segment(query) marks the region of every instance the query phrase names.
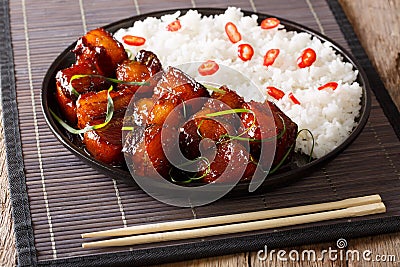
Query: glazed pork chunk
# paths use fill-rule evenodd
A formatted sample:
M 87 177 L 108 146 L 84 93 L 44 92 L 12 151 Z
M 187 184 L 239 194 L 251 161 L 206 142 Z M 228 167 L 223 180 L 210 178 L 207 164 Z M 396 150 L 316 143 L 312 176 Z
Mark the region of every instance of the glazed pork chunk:
M 68 68 L 62 70 L 57 73 L 56 78 L 56 99 L 62 113 L 69 123 L 69 124 L 74 125 L 77 123 L 76 102 L 78 96 L 73 93 L 70 85 L 80 94 L 84 94 L 88 92 L 105 90 L 110 86 L 109 82 L 103 78 L 99 77 L 92 77 L 88 76 L 75 79 L 71 82 L 71 78 L 75 75 L 97 75 L 98 73 L 97 69 L 89 62 L 79 64 L 75 64 Z
M 96 68 L 100 74 L 109 77 L 113 77 L 118 64 L 129 58 L 122 44 L 115 39 L 111 34 L 102 28 L 98 28 L 90 31 L 78 40 L 76 47 L 73 51 L 76 57 L 76 63 L 79 64 L 90 61 Z
M 267 101 L 263 103 L 245 100 L 235 92 L 224 86 L 209 92 L 204 86 L 177 68 L 169 67 L 164 70 L 160 61 L 154 53 L 144 50 L 139 51 L 133 60 L 129 58 L 122 44 L 115 40 L 112 35 L 103 29 L 99 28 L 89 32 L 80 38 L 72 51 L 76 58 L 75 63 L 69 67 L 59 71 L 56 76 L 56 98 L 60 111 L 71 126 L 83 129 L 109 122 L 104 126 L 86 131 L 82 138 L 86 151 L 96 159 L 104 163 L 119 166 L 124 164 L 123 151 L 130 153 L 136 176 L 155 176 L 160 175 L 166 179 L 183 181 L 172 176 L 193 177 L 206 183 L 231 181 L 233 177 L 245 180 L 251 178 L 259 165 L 263 169 L 270 167 L 270 162 L 262 155 L 269 155 L 273 166 L 277 166 L 288 160 L 293 152 L 297 134 L 297 125 L 271 102 Z M 176 164 L 172 164 L 169 156 L 177 152 L 181 152 L 184 160 L 197 162 L 198 169 L 191 172 L 182 171 Z M 122 144 L 122 128 L 128 120 L 134 128 L 127 135 L 128 143 Z M 133 116 L 126 118 L 125 114 L 129 104 L 133 103 Z M 112 117 L 108 116 L 112 110 Z
M 129 145 L 131 148 L 133 164 L 137 175 L 144 176 L 154 173 L 155 170 L 164 177 L 169 177 L 171 166 L 165 155 L 164 149 L 173 149 L 170 144 L 163 144 L 161 137 L 161 130 L 167 126 L 164 124 L 167 117 L 171 114 L 176 117 L 168 120 L 171 127 L 176 123 L 183 119 L 183 115 L 190 116 L 200 109 L 209 96 L 209 94 L 206 88 L 178 69 L 169 66 L 163 74 L 154 89 L 154 93 L 151 107 L 148 112 L 146 118 L 141 117 L 141 121 L 146 121 L 146 123 L 135 128 L 133 135 L 134 137 Z M 137 111 L 144 109 L 139 105 L 149 105 L 149 98 L 144 101 L 138 101 Z M 184 114 L 182 106 L 172 113 L 173 110 L 185 101 L 191 101 L 190 104 L 184 104 L 186 114 Z M 205 97 L 198 101 L 199 97 Z
M 265 155 L 269 155 L 275 151 L 275 155 L 271 166 L 275 166 L 289 158 L 293 150 L 297 132 L 297 125 L 292 121 L 272 103 L 267 101 L 263 103 L 251 101 L 246 103 L 244 99 L 226 87 L 222 87 L 211 95 L 211 99 L 204 105 L 203 109 L 193 116 L 193 119 L 187 123 L 180 135 L 180 147 L 185 156 L 189 159 L 194 159 L 200 156 L 200 146 L 201 142 L 204 138 L 208 138 L 216 142 L 216 153 L 213 158 L 208 161 L 212 162 L 209 168 L 200 172 L 197 177 L 203 177 L 202 180 L 206 182 L 215 182 L 225 171 L 231 175 L 224 175 L 225 179 L 236 175 L 242 175 L 242 180 L 250 178 L 254 173 L 258 164 L 264 169 L 270 166 L 270 161 L 262 161 L 261 154 Z M 231 109 L 239 109 L 243 112 L 234 113 L 216 117 L 210 116 L 218 112 Z M 238 174 L 237 171 L 247 164 L 243 174 Z M 248 150 L 242 145 L 246 140 L 250 145 Z M 225 104 L 221 106 L 221 101 Z M 241 137 L 236 140 L 235 137 Z M 285 158 L 287 152 L 289 155 Z
M 122 45 L 118 41 L 114 39 L 112 35 L 103 29 L 100 28 L 90 31 L 79 39 L 75 47 L 72 51 L 75 55 L 76 59 L 75 63 L 70 67 L 59 71 L 56 76 L 56 97 L 61 111 L 69 123 L 74 126 L 77 122 L 76 111 L 76 105 L 77 95 L 71 90 L 70 82 L 77 93 L 82 94 L 93 91 L 95 92 L 107 89 L 111 84 L 103 78 L 95 75 L 110 77 L 115 77 L 115 70 L 120 63 L 128 58 L 127 54 Z M 72 77 L 76 75 L 92 75 L 75 79 L 71 82 Z
M 115 165 L 122 165 L 124 160 L 122 149 L 122 133 L 121 129 L 123 125 L 122 121 L 128 106 L 136 92 L 138 85 L 126 85 L 119 87 L 117 91 L 111 91 L 105 90 L 98 92 L 92 92 L 81 95 L 77 101 L 77 119 L 79 128 L 83 128 L 89 125 L 95 125 L 104 122 L 106 117 L 108 100 L 107 99 L 107 93 L 112 98 L 114 107 L 114 115 L 109 124 L 114 127 L 106 127 L 86 133 L 83 141 L 89 153 L 99 160 L 103 162 Z M 161 64 L 154 54 L 146 51 L 142 51 L 141 55 L 148 55 L 142 58 L 146 61 L 123 61 L 117 69 L 117 73 L 121 73 L 123 69 L 126 75 L 123 77 L 125 81 L 134 82 L 145 82 L 161 69 Z M 111 152 L 105 155 L 104 151 L 110 151 L 106 149 L 108 145 L 114 148 Z M 149 91 L 153 88 L 148 85 Z M 113 128 L 118 127 L 118 129 Z

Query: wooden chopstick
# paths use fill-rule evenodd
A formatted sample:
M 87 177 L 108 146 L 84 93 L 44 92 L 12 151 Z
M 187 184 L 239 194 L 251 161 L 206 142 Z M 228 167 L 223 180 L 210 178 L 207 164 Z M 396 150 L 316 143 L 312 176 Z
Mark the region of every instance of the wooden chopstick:
M 144 234 L 108 240 L 84 243 L 82 245 L 83 248 L 91 248 L 111 246 L 118 246 L 135 245 L 149 243 L 186 239 L 235 233 L 251 231 L 295 225 L 328 220 L 350 217 L 362 216 L 379 213 L 382 213 L 386 211 L 385 205 L 381 202 L 377 203 L 351 207 L 337 210 L 286 217 L 239 223 L 202 228 L 164 232 L 148 234 Z
M 148 224 L 102 231 L 87 233 L 82 234 L 82 238 L 97 237 L 104 237 L 123 236 L 156 232 L 202 227 L 215 225 L 235 223 L 247 221 L 251 221 L 304 214 L 324 211 L 341 209 L 375 203 L 381 202 L 381 197 L 378 195 L 371 195 L 367 196 L 346 199 L 338 201 L 317 204 L 294 207 L 271 210 L 253 212 L 220 216 L 171 222 L 167 222 L 152 224 Z

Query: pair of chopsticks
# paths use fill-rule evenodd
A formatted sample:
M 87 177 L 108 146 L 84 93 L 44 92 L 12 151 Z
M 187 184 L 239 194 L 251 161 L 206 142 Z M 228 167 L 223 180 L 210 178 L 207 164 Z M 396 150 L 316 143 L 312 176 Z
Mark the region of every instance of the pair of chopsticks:
M 82 238 L 119 237 L 121 238 L 83 243 L 82 248 L 89 248 L 134 245 L 167 241 L 188 239 L 260 230 L 329 220 L 343 218 L 362 216 L 386 212 L 386 208 L 379 195 L 371 195 L 367 196 L 346 199 L 339 201 L 294 207 L 270 210 L 229 215 L 187 220 L 143 225 L 122 228 L 88 233 L 82 234 Z

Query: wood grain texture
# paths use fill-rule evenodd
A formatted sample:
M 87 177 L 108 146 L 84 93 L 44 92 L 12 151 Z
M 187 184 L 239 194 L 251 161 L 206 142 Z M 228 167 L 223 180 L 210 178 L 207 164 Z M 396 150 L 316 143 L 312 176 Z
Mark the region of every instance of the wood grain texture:
M 359 39 L 363 47 L 366 51 L 375 68 L 376 68 L 392 98 L 396 104 L 398 109 L 400 109 L 400 22 L 400 1 L 396 0 L 383 0 L 379 1 L 363 0 L 354 1 L 346 0 L 339 0 Z
M 385 84 L 397 106 L 400 107 L 400 16 L 400 0 L 384 0 L 380 1 L 366 0 L 353 1 L 349 0 L 340 0 L 340 1 L 362 44 Z M 287 262 L 279 261 L 275 258 L 271 261 L 260 261 L 257 257 L 257 252 L 249 252 L 217 257 L 163 265 L 168 267 L 183 266 L 281 266 L 393 266 L 394 264 L 390 262 L 383 263 L 352 260 L 332 261 L 326 259 L 322 261 L 291 261 Z M 4 141 L 1 139 L 0 146 L 0 208 L 1 212 L 0 245 L 0 266 L 15 266 L 15 244 L 12 227 L 12 222 L 5 162 Z M 392 234 L 348 240 L 347 250 L 371 250 L 374 255 L 393 255 L 400 261 L 400 234 Z M 288 253 L 294 249 L 301 251 L 312 249 L 318 251 L 336 246 L 335 242 L 283 249 Z

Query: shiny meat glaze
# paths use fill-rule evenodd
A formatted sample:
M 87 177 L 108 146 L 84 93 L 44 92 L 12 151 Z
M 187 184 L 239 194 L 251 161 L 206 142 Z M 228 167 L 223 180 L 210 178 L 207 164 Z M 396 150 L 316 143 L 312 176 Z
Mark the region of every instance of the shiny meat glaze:
M 130 60 L 122 44 L 115 40 L 111 34 L 100 28 L 90 31 L 80 38 L 72 52 L 75 53 L 76 61 L 71 67 L 59 71 L 56 76 L 56 99 L 61 113 L 70 125 L 82 129 L 89 125 L 95 125 L 104 123 L 107 111 L 107 91 L 112 83 L 107 81 L 105 77 L 118 79 L 131 82 L 143 82 L 150 78 L 153 74 L 163 69 L 157 57 L 150 51 L 141 51 L 135 61 Z M 113 84 L 113 91 L 109 92 L 114 104 L 114 115 L 111 120 L 105 127 L 84 133 L 83 141 L 86 150 L 96 159 L 107 164 L 118 165 L 123 164 L 123 159 L 121 133 L 125 111 L 132 97 L 139 86 L 122 86 Z M 71 79 L 75 75 L 93 75 L 72 80 L 72 87 L 79 93 L 79 97 L 72 93 L 70 85 Z M 102 75 L 102 77 L 94 75 Z
M 104 123 L 107 111 L 107 94 L 112 98 L 114 106 L 114 114 L 111 120 L 105 127 L 87 132 L 83 135 L 83 142 L 87 151 L 96 159 L 107 164 L 116 165 L 124 165 L 124 159 L 122 151 L 122 128 L 126 109 L 131 101 L 132 97 L 136 98 L 134 104 L 134 113 L 131 120 L 135 127 L 128 137 L 129 145 L 123 149 L 130 153 L 136 175 L 154 177 L 157 173 L 167 179 L 179 180 L 185 177 L 201 177 L 201 182 L 228 182 L 233 177 L 239 177 L 243 180 L 250 179 L 256 170 L 261 153 L 275 152 L 273 167 L 290 158 L 297 134 L 297 125 L 293 122 L 271 102 L 260 103 L 251 101 L 247 102 L 235 92 L 224 86 L 210 95 L 207 89 L 177 68 L 169 67 L 164 71 L 156 55 L 149 51 L 140 50 L 134 60 L 130 60 L 122 46 L 107 32 L 102 29 L 97 29 L 89 32 L 79 40 L 74 50 L 76 61 L 74 65 L 59 72 L 56 77 L 57 85 L 56 97 L 61 111 L 67 121 L 81 129 L 89 125 L 95 125 Z M 179 149 L 188 160 L 195 160 L 200 157 L 207 158 L 209 165 L 205 166 L 203 161 L 201 170 L 196 173 L 185 173 L 172 166 L 165 155 L 174 149 Z M 73 75 L 104 75 L 126 82 L 148 82 L 147 86 L 132 85 L 121 82 L 117 85 L 113 84 L 113 90 L 108 92 L 111 82 L 97 76 L 85 77 L 74 80 L 71 85 L 81 95 L 77 98 L 71 91 L 70 82 Z M 232 109 L 245 109 L 245 112 L 231 112 L 225 115 L 209 116 L 216 112 Z M 168 132 L 172 135 L 162 140 L 161 133 L 166 129 L 173 129 L 176 133 Z M 178 138 L 179 148 L 174 147 L 169 143 L 174 137 Z M 271 143 L 263 141 L 277 137 L 275 147 L 271 147 Z M 247 137 L 249 144 L 249 150 L 244 143 Z M 240 136 L 243 140 L 234 140 L 234 136 Z M 269 167 L 264 165 L 260 162 L 261 167 Z M 171 177 L 176 174 L 182 177 Z
M 109 77 L 113 75 L 119 63 L 129 58 L 122 44 L 115 40 L 113 36 L 108 32 L 101 28 L 99 28 L 90 31 L 85 35 L 79 39 L 75 48 L 73 51 L 75 53 L 77 60 L 77 64 L 89 61 L 93 63 L 99 71 L 101 75 L 102 74 Z

